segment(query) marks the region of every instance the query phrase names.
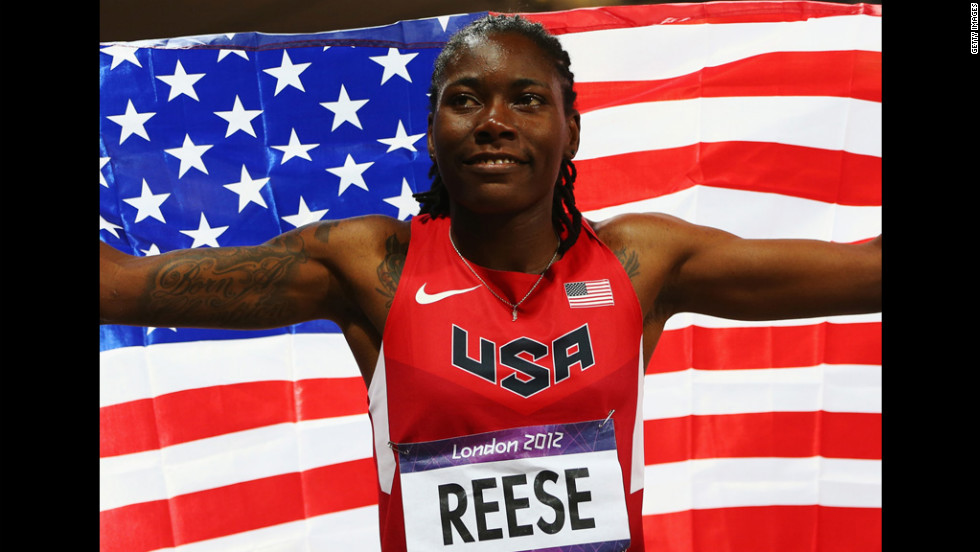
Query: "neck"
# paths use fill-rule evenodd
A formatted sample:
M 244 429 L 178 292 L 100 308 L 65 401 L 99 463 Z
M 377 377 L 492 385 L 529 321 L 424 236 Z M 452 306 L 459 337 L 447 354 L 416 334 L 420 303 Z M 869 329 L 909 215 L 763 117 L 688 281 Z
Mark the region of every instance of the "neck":
M 523 217 L 519 215 L 495 215 L 461 216 L 457 211 L 451 218 L 451 237 L 462 255 L 471 262 L 483 267 L 496 270 L 530 273 L 541 273 L 549 263 L 557 250 L 559 242 L 550 218 L 543 220 L 539 217 Z

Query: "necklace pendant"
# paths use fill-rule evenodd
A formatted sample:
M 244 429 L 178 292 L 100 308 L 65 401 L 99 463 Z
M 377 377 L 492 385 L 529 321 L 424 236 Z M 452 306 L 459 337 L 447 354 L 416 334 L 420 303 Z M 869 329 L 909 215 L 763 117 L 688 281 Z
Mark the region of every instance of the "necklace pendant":
M 512 321 L 516 321 L 517 319 L 517 308 L 515 307 L 512 312 Z

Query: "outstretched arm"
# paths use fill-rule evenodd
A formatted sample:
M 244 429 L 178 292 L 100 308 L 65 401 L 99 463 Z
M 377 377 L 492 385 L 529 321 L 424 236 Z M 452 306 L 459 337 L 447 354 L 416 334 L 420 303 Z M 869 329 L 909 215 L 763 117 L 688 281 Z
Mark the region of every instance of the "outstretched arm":
M 102 242 L 100 257 L 100 318 L 102 323 L 165 326 L 181 326 L 244 329 L 272 328 L 320 318 L 338 320 L 363 307 L 349 284 L 363 276 L 373 276 L 382 253 L 375 254 L 376 244 L 383 248 L 383 226 L 377 218 L 338 222 L 324 222 L 289 231 L 259 246 L 210 248 L 181 250 L 150 257 L 137 257 L 123 254 Z
M 876 312 L 881 310 L 882 284 L 881 237 L 861 244 L 847 244 L 795 239 L 743 239 L 718 229 L 695 225 L 667 215 L 635 215 L 618 221 L 622 241 L 635 251 L 641 263 L 634 281 L 648 314 L 655 314 L 663 321 L 674 313 L 693 312 L 740 320 L 768 320 Z
M 742 320 L 761 320 L 795 318 L 876 312 L 881 310 L 881 238 L 862 244 L 845 244 L 806 240 L 748 240 L 722 234 L 705 236 L 704 242 L 699 240 L 679 265 L 661 294 L 661 299 L 667 308 L 675 312 L 689 311 Z

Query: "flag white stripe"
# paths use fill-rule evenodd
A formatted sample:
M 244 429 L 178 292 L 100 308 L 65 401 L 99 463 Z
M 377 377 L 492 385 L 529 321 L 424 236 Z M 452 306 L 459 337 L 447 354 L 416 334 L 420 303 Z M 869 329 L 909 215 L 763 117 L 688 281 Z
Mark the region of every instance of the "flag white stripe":
M 560 35 L 559 39 L 570 54 L 577 82 L 656 80 L 686 75 L 707 67 L 711 67 L 766 53 L 797 51 L 805 52 L 858 50 L 880 52 L 882 48 L 881 17 L 861 15 L 817 18 L 796 22 L 737 23 L 723 24 L 665 25 L 611 29 Z M 683 55 L 663 55 L 668 52 L 683 52 Z
M 677 418 L 694 415 L 717 415 L 771 412 L 812 412 L 816 411 L 870 413 L 882 413 L 881 365 L 838 365 L 822 364 L 817 366 L 792 368 L 770 368 L 727 370 L 699 370 L 695 369 L 646 375 L 644 382 L 644 420 Z
M 247 339 L 156 344 L 149 347 L 126 347 L 102 352 L 100 356 L 100 407 L 186 390 L 238 383 L 275 380 L 288 381 L 321 378 L 360 377 L 357 365 L 343 336 L 338 333 L 288 334 Z
M 309 518 L 299 521 L 286 523 L 179 546 L 160 549 L 154 552 L 244 552 L 248 551 L 275 552 L 305 552 L 310 550 L 337 551 L 380 552 L 377 524 L 378 506 L 369 506 Z
M 778 505 L 817 505 L 839 507 L 881 508 L 881 460 L 834 459 L 819 457 L 804 458 L 746 458 L 702 459 L 646 466 L 643 511 L 645 515 L 670 513 L 699 509 Z
M 606 208 L 584 211 L 583 215 L 590 220 L 599 221 L 622 214 L 659 212 L 673 215 L 693 223 L 715 227 L 745 238 L 795 238 L 842 242 L 852 242 L 870 238 L 882 233 L 882 206 L 846 206 L 772 193 L 752 192 L 704 186 L 695 186 L 674 193 L 639 201 L 626 203 Z
M 585 160 L 634 152 L 672 148 L 695 144 L 732 141 L 769 142 L 828 150 L 840 150 L 863 155 L 881 157 L 881 103 L 858 99 L 823 96 L 762 96 L 758 97 L 713 97 L 626 104 L 583 113 L 581 117 L 583 132 L 576 160 Z
M 368 415 L 360 415 L 273 425 L 170 446 L 161 449 L 100 459 L 100 511 L 141 502 L 166 499 L 185 494 L 261 478 L 302 471 L 333 464 L 372 457 L 371 427 Z

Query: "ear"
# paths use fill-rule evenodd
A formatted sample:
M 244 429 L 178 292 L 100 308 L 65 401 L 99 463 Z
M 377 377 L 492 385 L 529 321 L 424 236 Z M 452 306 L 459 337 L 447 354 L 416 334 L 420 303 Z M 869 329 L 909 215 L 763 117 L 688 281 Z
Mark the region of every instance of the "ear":
M 570 116 L 569 114 L 567 123 L 568 127 L 568 143 L 566 147 L 565 154 L 568 160 L 573 159 L 579 149 L 580 141 L 580 133 L 581 127 L 580 114 L 575 110 Z
M 435 148 L 433 136 L 433 130 L 432 126 L 433 120 L 433 114 L 429 113 L 427 117 L 427 147 L 429 156 L 431 160 L 435 161 Z

